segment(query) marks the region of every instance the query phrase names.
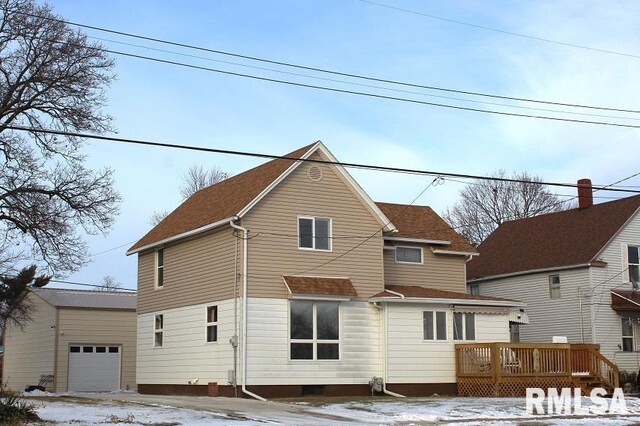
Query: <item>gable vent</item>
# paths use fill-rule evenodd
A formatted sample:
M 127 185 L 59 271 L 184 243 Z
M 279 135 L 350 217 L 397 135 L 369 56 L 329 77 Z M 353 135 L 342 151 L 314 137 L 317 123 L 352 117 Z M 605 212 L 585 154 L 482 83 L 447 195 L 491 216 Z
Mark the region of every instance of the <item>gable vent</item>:
M 317 182 L 323 179 L 323 173 L 321 169 L 317 166 L 313 166 L 308 169 L 308 177 L 311 181 L 315 181 Z

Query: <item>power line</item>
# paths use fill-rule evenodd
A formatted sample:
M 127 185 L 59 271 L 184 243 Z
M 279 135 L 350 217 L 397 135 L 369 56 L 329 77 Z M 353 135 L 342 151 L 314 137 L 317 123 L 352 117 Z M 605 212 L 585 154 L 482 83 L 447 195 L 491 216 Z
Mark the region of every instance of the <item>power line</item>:
M 316 72 L 336 75 L 385 83 L 424 89 L 484 97 L 525 102 L 539 103 L 553 105 L 621 112 L 632 113 L 640 113 L 640 110 L 636 110 L 569 103 L 531 99 L 527 98 L 506 96 L 472 91 L 453 89 L 436 86 L 413 83 L 396 80 L 379 78 L 352 73 L 338 71 L 274 60 L 214 49 L 147 36 L 90 25 L 56 18 L 36 15 L 25 12 L 15 12 L 28 16 L 59 22 L 78 27 L 103 32 L 184 48 L 233 57 Z
M 103 254 L 110 252 L 129 245 L 137 241 L 138 240 L 133 240 L 133 241 L 125 243 L 116 247 L 111 248 L 100 252 L 94 253 L 89 255 L 90 258 Z
M 368 0 L 358 0 L 358 1 L 385 8 L 407 13 L 456 24 L 513 36 L 559 45 L 575 48 L 604 53 L 633 58 L 640 59 L 640 56 L 632 54 L 597 48 L 571 43 L 559 41 L 551 39 L 498 29 L 486 26 L 471 23 L 457 20 L 398 7 Z
M 424 170 L 357 163 L 293 157 L 253 152 L 174 144 L 108 136 L 51 129 L 37 128 L 7 124 L 6 129 L 36 133 L 40 133 L 83 138 L 122 143 L 189 150 L 203 152 L 272 159 L 281 159 L 296 162 L 304 162 L 321 164 L 336 165 L 353 168 L 431 176 L 436 177 L 452 177 L 493 181 L 528 183 L 532 182 L 519 179 L 495 177 L 467 174 Z M 578 184 L 573 184 L 557 182 L 542 182 L 536 182 L 541 185 L 577 188 Z M 617 188 L 605 188 L 609 191 L 633 193 L 640 194 L 640 190 L 633 190 Z M 606 189 L 594 186 L 593 189 Z
M 68 285 L 72 285 L 89 287 L 98 288 L 104 288 L 104 286 L 100 285 L 86 283 L 69 281 L 53 279 L 50 279 L 50 282 L 63 284 Z M 137 292 L 136 290 L 128 288 L 119 288 L 114 290 L 119 291 Z

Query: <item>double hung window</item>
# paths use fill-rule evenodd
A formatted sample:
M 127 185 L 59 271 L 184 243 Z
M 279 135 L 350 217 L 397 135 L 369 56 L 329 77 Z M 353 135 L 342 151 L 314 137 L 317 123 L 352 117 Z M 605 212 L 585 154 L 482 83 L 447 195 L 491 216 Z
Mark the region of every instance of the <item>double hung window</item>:
M 446 325 L 446 312 L 440 311 L 423 311 L 423 340 L 447 340 Z

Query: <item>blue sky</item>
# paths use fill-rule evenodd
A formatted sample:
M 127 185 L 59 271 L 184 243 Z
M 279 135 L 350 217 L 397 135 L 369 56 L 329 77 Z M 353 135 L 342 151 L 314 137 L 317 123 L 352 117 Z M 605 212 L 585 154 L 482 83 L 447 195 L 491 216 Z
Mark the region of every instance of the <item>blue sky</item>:
M 116 56 L 117 81 L 108 89 L 109 111 L 120 136 L 184 144 L 282 154 L 319 139 L 342 161 L 485 175 L 497 170 L 528 171 L 550 181 L 572 182 L 588 176 L 597 184 L 606 184 L 637 172 L 640 149 L 638 130 L 497 116 L 324 92 L 245 79 Z M 629 108 L 636 106 L 640 84 L 637 74 L 640 59 L 583 50 L 484 30 L 379 7 L 356 0 L 170 1 L 102 1 L 58 0 L 50 3 L 67 20 L 211 48 L 288 62 L 422 84 L 529 98 Z M 260 163 L 255 159 L 95 142 L 88 142 L 86 152 L 90 166 L 114 168 L 116 184 L 124 199 L 118 219 L 109 236 L 88 237 L 91 254 L 125 246 L 93 257 L 89 266 L 67 279 L 96 284 L 109 274 L 128 287 L 136 286 L 136 258 L 123 255 L 128 245 L 150 230 L 149 218 L 154 210 L 174 209 L 180 202 L 179 189 L 182 174 L 191 164 L 214 165 L 235 174 Z M 640 4 L 636 2 L 559 2 L 461 1 L 439 2 L 384 0 L 398 7 L 518 33 L 594 47 L 637 54 Z M 391 92 L 307 79 L 213 62 L 219 60 L 248 63 L 237 59 L 158 45 L 87 30 L 91 36 L 209 57 L 205 60 L 143 50 L 103 40 L 109 48 L 233 71 L 349 89 L 490 109 L 501 107 L 430 97 L 459 95 L 425 91 L 420 95 Z M 430 178 L 357 170 L 351 172 L 374 200 L 408 203 L 430 182 Z M 450 181 L 428 190 L 416 203 L 431 205 L 438 213 L 455 202 L 462 184 Z M 600 117 L 575 117 L 605 121 L 614 120 Z M 572 189 L 558 189 L 559 194 L 573 194 Z M 621 113 L 591 111 L 613 116 Z M 639 178 L 625 183 L 640 184 Z

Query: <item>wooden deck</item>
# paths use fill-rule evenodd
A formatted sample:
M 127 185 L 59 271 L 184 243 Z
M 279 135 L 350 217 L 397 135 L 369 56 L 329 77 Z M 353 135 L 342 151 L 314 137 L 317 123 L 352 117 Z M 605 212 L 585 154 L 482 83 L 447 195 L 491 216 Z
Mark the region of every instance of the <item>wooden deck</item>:
M 618 367 L 599 352 L 599 345 L 589 344 L 548 344 L 479 343 L 475 344 L 455 344 L 458 394 L 462 396 L 524 396 L 528 387 L 551 388 L 578 387 L 587 392 L 594 387 L 602 387 L 612 392 L 614 388 L 619 387 L 619 372 Z

